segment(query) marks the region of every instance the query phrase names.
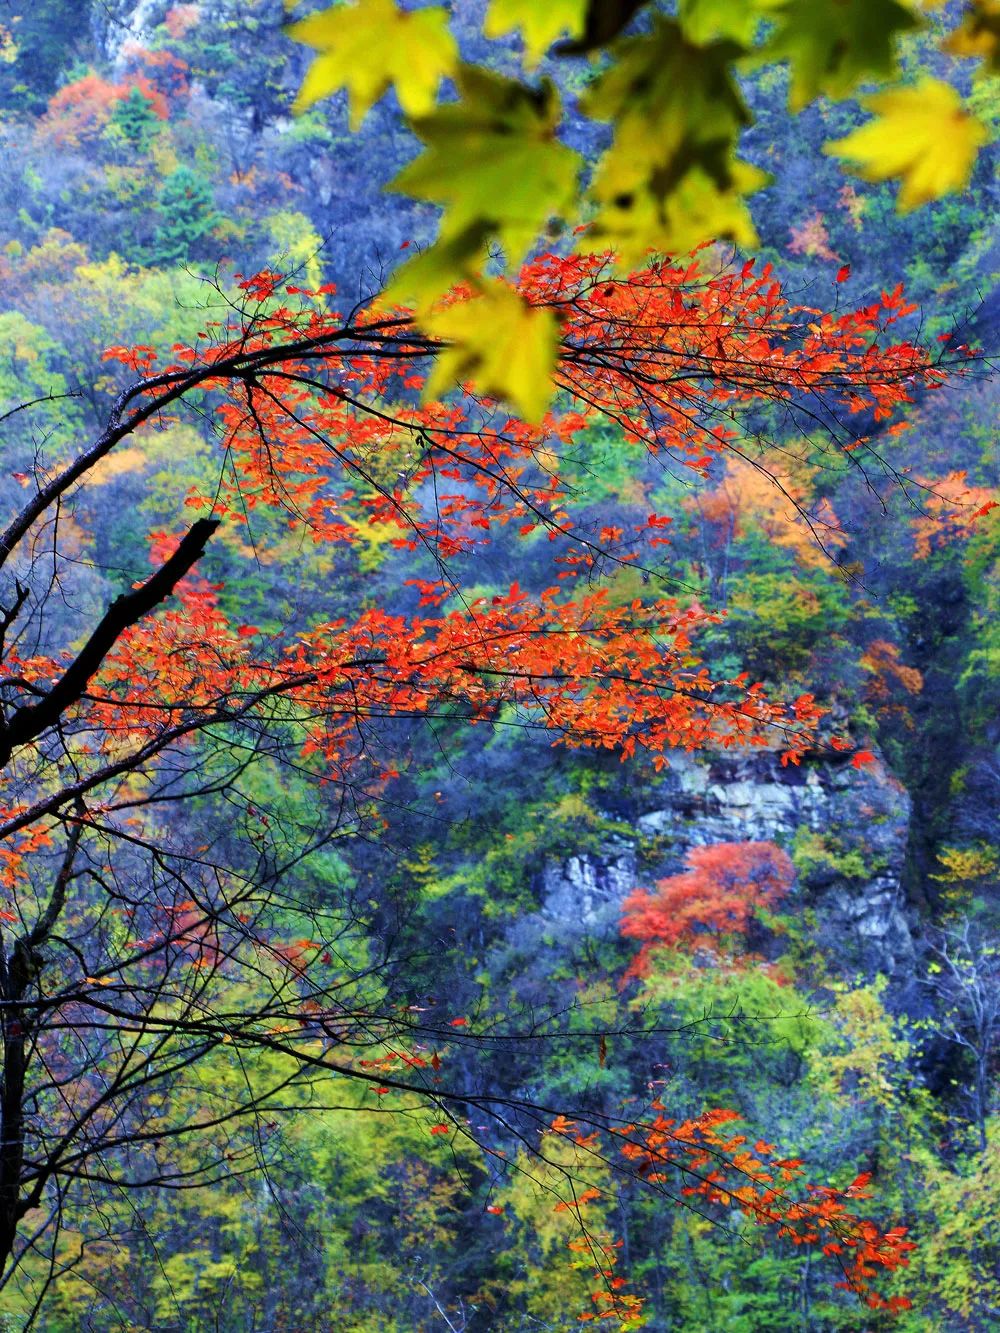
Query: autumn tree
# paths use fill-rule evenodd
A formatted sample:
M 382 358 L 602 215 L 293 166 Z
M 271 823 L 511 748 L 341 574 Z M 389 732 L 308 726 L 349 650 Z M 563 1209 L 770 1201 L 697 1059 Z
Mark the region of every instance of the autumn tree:
M 622 934 L 642 942 L 642 947 L 630 970 L 639 976 L 647 968 L 650 949 L 697 951 L 702 948 L 719 957 L 745 947 L 747 934 L 790 890 L 796 875 L 790 857 L 773 843 L 748 842 L 715 844 L 691 849 L 686 858 L 687 870 L 659 881 L 654 892 L 636 890 L 623 904 Z
M 105 133 L 110 125 L 117 124 L 119 131 L 129 137 L 140 134 L 139 119 L 142 137 L 152 133 L 157 121 L 167 118 L 167 105 L 162 95 L 153 88 L 148 79 L 140 75 L 131 83 L 113 84 L 92 72 L 60 89 L 50 100 L 47 114 L 42 121 L 43 130 L 58 146 L 87 147 Z
M 905 305 L 895 292 L 860 310 L 822 316 L 793 306 L 767 266 L 660 262 L 619 277 L 607 255 L 537 258 L 513 286 L 497 277 L 454 291 L 420 322 L 386 297 L 339 311 L 328 288 L 308 292 L 268 271 L 221 290 L 196 345 L 109 347 L 104 360 L 114 396 L 103 432 L 79 450 L 20 445 L 0 548 L 3 569 L 0 758 L 6 779 L 0 836 L 4 1068 L 0 1097 L 0 1248 L 8 1281 L 40 1246 L 60 1273 L 59 1220 L 87 1193 L 175 1189 L 261 1169 L 282 1117 L 306 1106 L 369 1104 L 426 1116 L 429 1136 L 477 1137 L 479 1121 L 570 1138 L 576 1151 L 675 1197 L 742 1214 L 772 1234 L 827 1246 L 852 1288 L 879 1306 L 872 1275 L 906 1260 L 903 1233 L 860 1220 L 851 1201 L 866 1189 L 804 1185 L 801 1164 L 766 1143 L 749 1152 L 723 1109 L 684 1120 L 655 1105 L 647 1116 L 598 1118 L 449 1081 L 448 1046 L 479 1040 L 467 1016 L 402 1004 L 388 984 L 396 962 L 378 948 L 348 887 L 318 894 L 309 874 L 342 838 L 376 835 L 385 817 L 378 806 L 418 725 L 518 727 L 562 746 L 647 754 L 658 768 L 677 747 L 770 747 L 794 764 L 809 747 L 848 751 L 810 695 L 778 701 L 745 675 L 716 679 L 696 656 L 698 633 L 717 618 L 665 582 L 656 560 L 668 516 L 635 508 L 620 526 L 595 525 L 562 474 L 562 457 L 595 419 L 612 422 L 635 460 L 708 474 L 727 453 L 745 452 L 746 424 L 764 403 L 833 469 L 879 462 L 852 420 L 858 412 L 883 418 L 969 363 L 892 337 Z M 149 536 L 145 570 L 104 549 L 85 521 L 88 502 L 110 476 L 142 468 L 145 450 L 172 464 L 149 478 L 167 518 Z M 406 597 L 391 607 L 337 592 L 337 570 L 354 569 L 372 541 L 407 561 Z M 506 543 L 542 546 L 542 576 L 485 597 L 476 591 L 478 559 Z M 785 881 L 780 853 L 744 865 L 724 890 L 737 929 L 756 899 L 774 899 Z M 446 392 L 472 371 L 461 335 L 501 312 L 490 360 L 474 368 L 481 392 Z M 609 1271 L 608 1248 L 583 1233 L 599 1274 L 593 1313 L 635 1315 Z M 621 569 L 641 573 L 639 596 L 611 598 L 602 583 Z M 298 603 L 294 590 L 313 577 L 326 600 Z M 548 353 L 555 351 L 558 400 L 549 407 Z M 513 417 L 487 390 L 512 396 L 521 412 Z M 191 424 L 209 422 L 212 456 Z

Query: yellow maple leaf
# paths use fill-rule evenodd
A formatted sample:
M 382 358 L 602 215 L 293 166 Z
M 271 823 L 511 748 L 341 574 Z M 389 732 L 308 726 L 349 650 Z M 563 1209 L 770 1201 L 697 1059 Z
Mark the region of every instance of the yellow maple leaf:
M 716 41 L 703 48 L 692 43 L 675 21 L 657 18 L 650 32 L 619 42 L 619 60 L 605 70 L 584 97 L 583 108 L 588 115 L 614 123 L 614 139 L 595 171 L 589 195 L 597 208 L 583 245 L 605 244 L 614 249 L 623 267 L 645 264 L 650 249 L 678 255 L 709 239 L 728 239 L 750 249 L 758 242 L 744 197 L 768 182 L 765 174 L 734 156 L 738 137 L 750 117 L 730 68 L 733 45 Z
M 974 0 L 972 7 L 963 14 L 961 23 L 942 44 L 944 50 L 961 57 L 976 57 L 983 61 L 984 71 L 994 74 L 1000 73 L 1000 0 Z
M 434 107 L 440 80 L 453 72 L 459 59 L 456 44 L 450 30 L 448 12 L 439 6 L 404 12 L 391 0 L 360 0 L 356 3 L 339 5 L 302 19 L 288 28 L 289 36 L 319 52 L 305 77 L 294 107 L 298 112 L 342 88 L 348 89 L 351 129 L 357 130 L 369 108 L 393 85 L 402 108 L 408 116 L 426 116 Z
M 824 151 L 851 162 L 860 177 L 876 182 L 899 177 L 901 184 L 897 204 L 898 211 L 907 212 L 945 194 L 967 186 L 978 149 L 988 138 L 986 127 L 965 109 L 957 92 L 948 83 L 926 77 L 915 86 L 891 90 L 863 99 L 866 107 L 876 113 L 876 119 L 856 129 L 844 138 L 824 144 Z
M 651 250 L 673 255 L 684 254 L 710 238 L 730 240 L 745 249 L 753 249 L 759 242 L 744 196 L 768 183 L 769 176 L 737 158 L 729 164 L 730 187 L 724 190 L 699 164 L 695 163 L 660 197 L 644 182 L 632 188 L 616 188 L 616 173 L 621 159 L 609 153 L 604 165 L 610 169 L 599 175 L 592 192 L 598 209 L 579 247 L 582 252 L 596 243 L 612 247 L 623 269 L 645 265 Z
M 544 415 L 553 394 L 552 376 L 558 352 L 558 325 L 552 310 L 530 306 L 511 285 L 494 278 L 483 283 L 474 298 L 438 307 L 421 318 L 421 328 L 444 343 L 426 384 L 425 399 L 436 399 L 456 384 L 470 381 L 482 394 L 510 401 L 524 421 L 537 423 Z
M 486 253 L 486 244 L 492 228 L 486 219 L 477 219 L 453 235 L 440 238 L 430 247 L 407 262 L 393 274 L 391 281 L 382 292 L 379 303 L 384 310 L 399 307 L 420 311 L 426 310 L 458 283 L 478 282 Z
M 527 59 L 530 64 L 535 64 L 558 38 L 565 35 L 575 38 L 583 34 L 587 16 L 587 0 L 547 0 L 547 4 L 535 0 L 492 0 L 483 27 L 484 35 L 490 38 L 498 37 L 517 29 L 521 30 Z

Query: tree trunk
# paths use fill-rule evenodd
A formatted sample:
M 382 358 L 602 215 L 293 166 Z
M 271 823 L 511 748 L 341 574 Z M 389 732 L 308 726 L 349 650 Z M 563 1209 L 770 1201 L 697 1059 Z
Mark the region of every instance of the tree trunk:
M 23 1104 L 26 1068 L 26 1018 L 22 1002 L 30 974 L 30 953 L 22 940 L 17 940 L 9 958 L 0 949 L 0 997 L 2 1001 L 3 1073 L 0 1085 L 0 1273 L 4 1272 L 13 1249 L 18 1225 L 26 1209 L 21 1196 L 24 1156 L 24 1125 Z

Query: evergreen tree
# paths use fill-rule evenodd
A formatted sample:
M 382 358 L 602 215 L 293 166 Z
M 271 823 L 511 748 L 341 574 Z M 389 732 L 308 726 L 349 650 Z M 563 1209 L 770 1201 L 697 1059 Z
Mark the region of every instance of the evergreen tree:
M 146 154 L 162 123 L 154 112 L 152 101 L 137 87 L 133 87 L 127 97 L 117 102 L 112 115 L 110 129 L 140 153 Z
M 198 258 L 204 242 L 221 219 L 215 210 L 211 188 L 203 176 L 185 166 L 181 166 L 166 179 L 158 197 L 158 205 L 161 221 L 156 230 L 149 260 L 157 264 L 175 264 Z

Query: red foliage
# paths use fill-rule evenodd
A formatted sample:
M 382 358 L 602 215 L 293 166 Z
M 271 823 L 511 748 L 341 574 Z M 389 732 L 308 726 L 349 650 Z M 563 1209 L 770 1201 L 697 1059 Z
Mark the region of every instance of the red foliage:
M 186 98 L 189 92 L 189 66 L 183 59 L 166 50 L 152 51 L 131 43 L 126 50 L 127 82 L 139 86 L 146 96 L 158 99 L 154 104 L 154 108 L 161 119 L 166 119 L 166 105 L 175 106 Z
M 570 1139 L 582 1155 L 605 1165 L 613 1160 L 615 1146 L 624 1172 L 674 1201 L 678 1178 L 683 1181 L 679 1193 L 702 1213 L 720 1209 L 730 1226 L 733 1211 L 742 1213 L 752 1224 L 770 1230 L 776 1239 L 798 1246 L 815 1246 L 839 1265 L 843 1277 L 840 1286 L 857 1294 L 868 1307 L 893 1313 L 910 1308 L 911 1302 L 904 1296 L 883 1297 L 873 1284 L 881 1275 L 907 1265 L 914 1246 L 901 1226 L 884 1230 L 856 1211 L 857 1204 L 871 1198 L 867 1172 L 842 1189 L 805 1182 L 803 1160 L 781 1155 L 775 1145 L 760 1139 L 750 1144 L 745 1134 L 731 1131 L 741 1117 L 734 1111 L 715 1108 L 683 1122 L 665 1116 L 663 1103 L 656 1100 L 643 1118 L 609 1127 L 608 1133 L 581 1131 L 576 1122 L 558 1115 L 548 1132 Z M 571 1250 L 588 1254 L 594 1259 L 599 1287 L 590 1294 L 590 1302 L 605 1314 L 579 1314 L 579 1320 L 614 1317 L 631 1328 L 630 1320 L 641 1321 L 642 1297 L 619 1294 L 626 1280 L 613 1274 L 622 1243 L 584 1228 L 580 1239 L 570 1242 Z M 583 1204 L 601 1197 L 600 1189 L 582 1192 L 569 1207 L 579 1215 Z
M 60 89 L 50 98 L 47 112 L 39 124 L 59 146 L 75 147 L 100 135 L 109 123 L 112 109 L 121 96 L 118 86 L 92 73 Z
M 793 762 L 813 739 L 822 711 L 808 695 L 782 708 L 746 679 L 715 681 L 692 658 L 692 637 L 717 618 L 699 606 L 661 597 L 616 606 L 599 587 L 573 591 L 573 580 L 591 575 L 603 554 L 572 518 L 569 495 L 550 460 L 596 416 L 609 415 L 623 431 L 623 447 L 669 457 L 700 473 L 733 447 L 734 431 L 720 426 L 763 399 L 793 402 L 797 394 L 823 394 L 840 407 L 888 418 L 920 383 L 931 387 L 945 376 L 922 349 L 887 338 L 888 329 L 908 308 L 897 290 L 864 309 L 830 317 L 790 307 L 768 267 L 705 277 L 698 268 L 659 264 L 623 279 L 612 276 L 606 256 L 539 259 L 522 273 L 521 292 L 532 304 L 553 307 L 561 321 L 564 352 L 559 377 L 569 402 L 538 429 L 468 400 L 417 404 L 413 394 L 425 383 L 426 347 L 407 312 L 361 311 L 345 341 L 343 317 L 328 308 L 328 291 L 284 290 L 280 273 L 263 272 L 241 282 L 248 309 L 202 349 L 174 347 L 175 360 L 157 381 L 152 349 L 112 348 L 105 354 L 150 377 L 148 396 L 164 407 L 195 383 L 226 396 L 218 414 L 228 467 L 220 492 L 191 502 L 233 525 L 245 524 L 255 507 L 282 510 L 317 543 L 354 544 L 371 529 L 397 550 L 430 551 L 439 561 L 482 550 L 504 529 L 525 537 L 543 530 L 552 543 L 556 582 L 530 595 L 514 584 L 507 593 L 413 616 L 372 606 L 355 619 L 317 624 L 262 661 L 253 657 L 254 643 L 230 628 L 216 608 L 169 612 L 129 633 L 106 663 L 100 726 L 139 735 L 166 724 L 165 699 L 175 699 L 177 712 L 298 686 L 327 700 L 302 750 L 334 768 L 355 750 L 358 718 L 391 714 L 430 716 L 447 701 L 471 722 L 489 721 L 500 707 L 518 710 L 526 725 L 547 727 L 564 745 L 651 752 L 658 766 L 671 747 L 782 745 Z M 648 552 L 647 520 L 615 554 L 619 561 L 640 561 Z M 422 583 L 424 607 L 447 600 L 452 586 Z M 258 379 L 247 379 L 244 366 L 262 357 Z
M 717 955 L 732 952 L 739 940 L 745 936 L 757 910 L 771 908 L 786 894 L 796 878 L 794 868 L 787 854 L 771 842 L 737 842 L 694 848 L 686 855 L 687 871 L 659 881 L 654 893 L 638 889 L 625 900 L 621 934 L 642 941 L 642 949 L 629 968 L 628 975 L 641 976 L 648 973 L 651 950 L 657 948 L 685 950 L 706 949 Z
M 115 105 L 129 96 L 136 87 L 150 103 L 154 113 L 161 121 L 168 118 L 167 101 L 144 74 L 139 74 L 121 83 L 112 83 L 91 72 L 75 82 L 60 89 L 50 98 L 47 111 L 39 123 L 41 130 L 61 147 L 78 147 L 98 138 L 109 124 Z
M 176 39 L 182 38 L 193 28 L 198 24 L 200 17 L 200 9 L 197 3 L 181 3 L 168 9 L 164 18 L 164 25 L 171 36 Z
M 272 942 L 270 899 L 255 907 L 255 887 L 211 863 L 209 906 L 150 903 L 129 858 L 148 845 L 155 863 L 203 866 L 205 846 L 188 846 L 182 820 L 168 842 L 157 826 L 157 773 L 165 767 L 169 793 L 204 787 L 198 737 L 234 736 L 250 755 L 278 755 L 318 785 L 339 784 L 361 821 L 401 755 L 378 752 L 423 720 L 524 726 L 566 746 L 649 754 L 657 766 L 675 749 L 775 746 L 794 761 L 816 741 L 823 710 L 809 694 L 780 705 L 744 675 L 714 680 L 694 655 L 697 633 L 719 618 L 697 604 L 659 595 L 655 581 L 626 604 L 599 586 L 606 565 L 645 562 L 665 523 L 644 498 L 598 542 L 588 513 L 574 513 L 574 486 L 560 474 L 560 456 L 594 420 L 613 420 L 624 450 L 706 473 L 740 446 L 763 404 L 803 405 L 888 419 L 912 395 L 946 378 L 923 348 L 892 340 L 890 326 L 908 310 L 898 289 L 863 309 L 830 316 L 792 306 L 766 266 L 705 276 L 697 265 L 660 264 L 617 278 L 606 256 L 537 259 L 520 276 L 525 301 L 554 310 L 561 333 L 557 406 L 537 428 L 470 394 L 420 402 L 428 367 L 441 349 L 415 326 L 411 312 L 370 306 L 344 316 L 330 307 L 331 288 L 303 293 L 268 271 L 246 279 L 223 324 L 208 325 L 197 346 L 176 345 L 165 368 L 152 347 L 107 349 L 108 374 L 123 379 L 112 427 L 61 472 L 40 470 L 3 538 L 9 553 L 121 444 L 170 420 L 184 399 L 216 405 L 221 480 L 187 502 L 205 515 L 182 539 L 153 535 L 153 575 L 116 599 L 82 644 L 78 627 L 38 649 L 30 632 L 7 637 L 2 657 L 9 701 L 0 736 L 17 790 L 0 816 L 1 886 L 17 909 L 23 857 L 45 836 L 63 841 L 70 865 L 81 833 L 100 847 L 101 881 L 132 883 L 129 913 L 143 909 L 141 961 L 97 959 L 94 984 L 155 1008 L 163 989 L 136 990 L 136 972 L 158 951 L 179 994 L 190 977 L 199 1034 L 229 1041 L 234 1019 L 205 1010 L 198 987 L 215 970 L 258 988 L 262 962 L 283 979 L 271 1008 L 265 1042 L 314 1063 L 312 1027 L 346 1043 L 353 1019 L 323 978 L 332 964 L 329 939 Z M 825 1239 L 847 1253 L 847 1282 L 861 1292 L 875 1266 L 906 1261 L 901 1233 L 880 1233 L 845 1210 L 842 1193 L 816 1188 L 793 1200 L 782 1192 L 800 1165 L 718 1132 L 727 1112 L 680 1125 L 658 1116 L 621 1132 L 622 1153 L 638 1178 L 655 1182 L 663 1164 L 680 1166 L 704 1202 L 735 1208 L 803 1244 Z M 257 510 L 269 516 L 252 535 L 260 564 L 287 559 L 293 529 L 350 563 L 350 547 L 367 541 L 414 554 L 414 582 L 390 609 L 374 600 L 329 609 L 322 617 L 280 620 L 264 634 L 233 615 L 194 566 L 220 525 L 237 541 Z M 772 844 L 742 843 L 692 851 L 686 871 L 629 900 L 624 931 L 650 947 L 732 949 L 793 881 L 789 859 Z M 456 581 L 494 543 L 542 536 L 551 544 L 552 583 L 479 596 Z M 91 76 L 53 98 L 52 122 L 85 135 L 124 91 Z M 356 1077 L 435 1100 L 427 1085 L 406 1080 L 428 1062 L 393 1045 L 381 1060 L 353 1067 Z M 73 1024 L 88 1066 L 87 1030 L 107 1041 L 145 1028 L 132 1017 L 107 1037 L 114 1010 L 72 990 Z M 316 972 L 315 1007 L 290 1014 L 283 992 L 305 986 Z M 361 1050 L 398 1022 L 361 1011 Z M 847 466 L 864 442 L 832 436 L 828 451 Z M 244 1042 L 262 1041 L 257 1010 L 241 1021 Z M 473 1039 L 459 1017 L 446 1027 L 451 1040 Z M 382 719 L 406 721 L 383 736 Z M 443 1118 L 428 1132 L 449 1133 Z

